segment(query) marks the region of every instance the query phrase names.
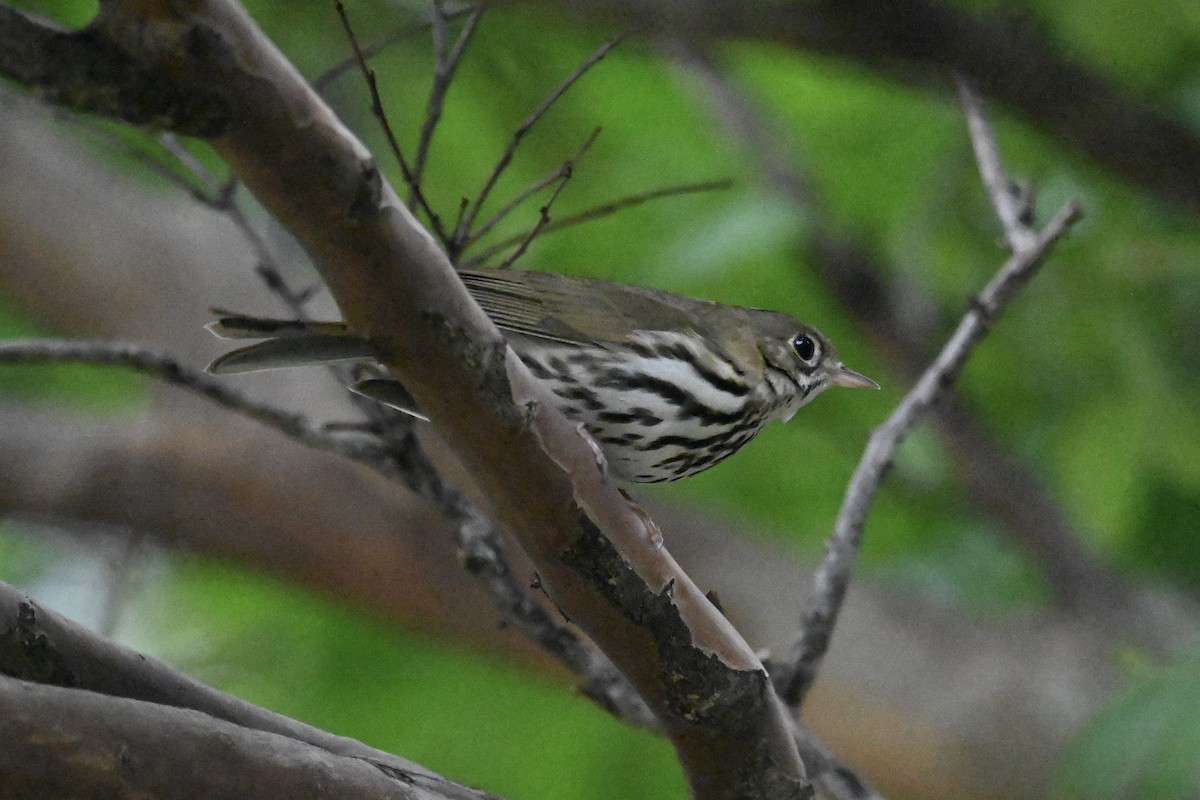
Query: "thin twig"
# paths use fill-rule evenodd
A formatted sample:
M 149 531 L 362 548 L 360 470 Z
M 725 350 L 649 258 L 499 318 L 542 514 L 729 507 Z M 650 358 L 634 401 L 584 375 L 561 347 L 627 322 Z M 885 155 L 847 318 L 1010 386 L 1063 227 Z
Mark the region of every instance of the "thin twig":
M 203 190 L 174 170 L 148 154 L 130 146 L 97 126 L 92 126 L 93 130 L 125 146 L 126 151 L 138 161 L 177 186 L 202 205 L 224 215 L 234 224 L 259 259 L 258 271 L 269 289 L 283 300 L 290 310 L 298 315 L 302 314 L 302 306 L 312 294 L 312 290 L 293 291 L 284 281 L 276 258 L 266 240 L 253 225 L 237 201 L 238 178 L 232 176 L 222 180 L 207 168 L 170 132 L 159 133 L 154 139 L 171 158 L 197 182 L 205 186 Z
M 389 47 L 424 31 L 432 24 L 428 21 L 422 21 L 404 27 L 385 36 L 373 44 L 362 47 L 364 57 L 369 61 Z M 311 81 L 313 87 L 320 92 L 347 72 L 358 67 L 357 59 L 352 55 L 335 64 Z M 473 10 L 466 8 L 445 13 L 446 20 L 453 20 Z
M 204 181 L 216 202 L 221 195 L 221 183 L 212 172 L 206 169 L 201 162 L 179 139 L 175 134 L 168 132 L 163 132 L 157 135 L 156 139 L 160 146 L 170 154 L 172 158 L 194 176 Z
M 211 207 L 215 200 L 213 195 L 217 190 L 214 185 L 197 186 L 167 164 L 159 157 L 133 144 L 90 118 L 56 109 L 56 113 L 63 119 L 92 134 L 102 138 L 151 171 L 202 204 Z M 166 145 L 165 134 L 155 140 L 165 152 L 178 162 L 177 154 Z
M 958 85 L 981 178 L 1003 227 L 1012 255 L 976 297 L 945 346 L 886 421 L 872 433 L 866 449 L 847 488 L 825 556 L 817 570 L 798 639 L 788 659 L 774 671 L 773 682 L 784 701 L 798 710 L 817 674 L 848 587 L 869 507 L 898 449 L 929 409 L 949 392 L 973 350 L 1018 291 L 1032 278 L 1052 247 L 1082 213 L 1081 205 L 1072 200 L 1064 205 L 1045 228 L 1038 232 L 1026 221 L 1027 206 L 1023 208 L 1003 168 L 992 128 L 986 119 L 980 98 L 963 80 Z
M 664 187 L 595 206 L 573 214 L 562 217 L 544 226 L 541 231 L 543 234 L 552 232 L 607 216 L 623 209 L 634 207 L 653 200 L 702 192 L 724 190 L 733 185 L 731 180 L 715 180 Z M 505 239 L 488 247 L 460 264 L 461 268 L 471 268 L 479 265 L 501 252 L 518 245 L 525 239 L 526 234 L 519 234 Z
M 634 725 L 652 729 L 656 724 L 645 704 L 609 660 L 527 595 L 498 546 L 499 538 L 491 523 L 459 491 L 441 479 L 409 430 L 387 432 L 383 437 L 359 430 L 316 425 L 300 414 L 285 411 L 250 398 L 205 373 L 184 366 L 174 358 L 134 344 L 108 341 L 19 340 L 0 342 L 0 363 L 13 364 L 52 362 L 68 362 L 123 367 L 186 390 L 233 411 L 256 420 L 305 445 L 337 454 L 363 464 L 385 477 L 398 481 L 431 502 L 453 527 L 466 569 L 484 582 L 498 605 L 502 621 L 526 634 L 579 676 L 582 690 L 620 718 Z
M 159 143 L 176 159 L 178 163 L 200 181 L 211 187 L 211 196 L 194 196 L 206 206 L 226 216 L 239 231 L 255 253 L 258 260 L 256 271 L 270 291 L 278 297 L 297 318 L 305 318 L 305 307 L 317 290 L 313 285 L 300 290 L 291 287 L 284 277 L 280 262 L 265 238 L 250 220 L 238 201 L 236 192 L 241 182 L 233 175 L 222 181 L 181 145 L 173 134 L 163 133 L 158 136 Z
M 374 71 L 368 66 L 365 54 L 360 45 L 342 0 L 334 0 L 334 5 L 341 21 L 363 77 L 367 84 L 371 98 L 372 112 L 378 121 L 383 131 L 390 150 L 401 170 L 403 179 L 412 192 L 419 208 L 424 211 L 438 239 L 444 243 L 451 241 L 448 234 L 444 229 L 440 218 L 434 211 L 424 196 L 400 147 L 383 107 Z
M 449 18 L 442 0 L 434 0 L 433 7 L 432 27 L 435 59 L 431 90 L 412 168 L 412 183 L 420 187 L 433 134 L 442 115 L 445 97 L 466 47 L 483 12 L 483 5 L 477 6 L 466 19 L 453 46 L 449 46 L 447 26 Z M 414 206 L 415 196 L 410 185 L 409 208 Z
M 467 210 L 460 218 L 454 234 L 453 241 L 458 242 L 466 238 L 475 220 L 494 187 L 512 159 L 517 148 L 524 137 L 569 88 L 625 38 L 628 34 L 622 34 L 605 43 L 599 48 L 570 75 L 559 84 L 526 118 L 513 133 L 508 144 L 484 184 Z
M 189 391 L 245 416 L 252 418 L 308 446 L 327 451 L 379 468 L 387 453 L 387 447 L 374 436 L 350 432 L 333 435 L 301 415 L 254 400 L 231 388 L 225 382 L 183 365 L 174 358 L 134 344 L 108 341 L 30 339 L 0 342 L 0 363 L 70 362 L 125 367 Z
M 936 304 L 926 292 L 905 279 L 885 276 L 901 272 L 878 262 L 857 240 L 838 230 L 827 203 L 804 172 L 804 155 L 782 144 L 786 138 L 704 50 L 681 49 L 681 58 L 702 83 L 700 99 L 713 105 L 711 117 L 738 139 L 771 186 L 789 199 L 808 218 L 808 262 L 877 345 L 879 352 L 901 373 L 916 379 L 929 362 L 933 331 L 937 326 Z M 961 399 L 937 405 L 934 424 L 955 463 L 964 489 L 979 503 L 979 511 L 993 516 L 1019 545 L 1033 551 L 1061 606 L 1079 615 L 1103 618 L 1106 624 L 1137 616 L 1132 595 L 1125 581 L 1084 547 L 1076 530 L 1036 475 L 1004 451 Z M 1026 500 L 1015 506 L 1006 500 L 1015 492 Z M 1129 632 L 1147 631 L 1145 626 L 1134 625 Z
M 561 178 L 577 164 L 590 148 L 600 133 L 601 128 L 596 128 L 574 154 L 553 170 L 547 173 L 522 191 L 477 228 L 469 233 L 465 240 L 457 243 L 458 252 L 450 254 L 453 261 L 458 261 L 456 257 L 489 232 L 518 207 L 533 195 Z
M 119 146 L 134 159 L 185 192 L 198 203 L 226 216 L 240 232 L 258 259 L 257 271 L 269 290 L 281 299 L 289 310 L 299 318 L 304 318 L 304 307 L 317 290 L 313 286 L 297 290 L 287 284 L 277 258 L 266 240 L 252 223 L 237 200 L 238 178 L 231 176 L 223 180 L 208 169 L 183 146 L 174 134 L 167 132 L 158 134 L 153 140 L 195 181 L 189 179 L 157 158 L 125 141 L 99 125 L 77 117 L 73 121 Z
M 257 262 L 255 270 L 269 291 L 282 301 L 286 308 L 298 319 L 307 319 L 306 305 L 319 290 L 317 285 L 312 284 L 300 289 L 292 287 L 285 277 L 279 260 L 267 240 L 253 224 L 237 200 L 236 189 L 240 185 L 236 178 L 231 178 L 224 186 L 221 194 L 222 200 L 215 208 L 232 221 L 256 254 Z
M 869 507 L 897 450 L 931 406 L 949 391 L 966 361 L 1006 305 L 1036 272 L 1052 246 L 1083 212 L 1077 201 L 1066 203 L 1026 249 L 1010 257 L 978 295 L 941 352 L 885 422 L 872 433 L 868 445 L 848 487 L 825 556 L 814 577 L 814 583 L 802 621 L 801 634 L 787 662 L 780 665 L 773 676 L 777 689 L 787 704 L 799 706 L 816 675 L 827 648 L 850 578 Z
M 572 167 L 569 163 L 564 166 L 560 179 L 547 201 L 539 210 L 539 218 L 532 228 L 528 231 L 519 245 L 505 260 L 500 266 L 501 269 L 508 269 L 520 258 L 536 238 L 550 223 L 550 210 L 572 175 Z
M 954 76 L 968 125 L 970 136 L 978 167 L 987 195 L 1003 228 L 1006 242 L 1010 251 L 1017 253 L 1029 248 L 1038 235 L 1032 226 L 1030 209 L 1031 196 L 1015 184 L 1004 171 L 993 129 L 984 111 L 982 98 L 972 84 L 962 76 Z

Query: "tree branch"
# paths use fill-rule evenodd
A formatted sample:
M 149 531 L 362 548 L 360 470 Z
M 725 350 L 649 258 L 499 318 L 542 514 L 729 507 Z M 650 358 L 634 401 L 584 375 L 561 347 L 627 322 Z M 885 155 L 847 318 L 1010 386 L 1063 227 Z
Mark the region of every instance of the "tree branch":
M 449 261 L 382 178 L 372 159 L 237 6 L 217 0 L 184 4 L 153 0 L 148 4 L 105 3 L 94 30 L 183 91 L 216 91 L 228 105 L 230 126 L 211 144 L 262 203 L 306 248 L 353 329 L 369 338 L 385 364 L 407 385 L 488 497 L 501 521 L 520 537 L 552 599 L 618 664 L 653 710 L 678 753 L 697 798 L 805 797 L 809 794 L 784 713 L 755 654 L 668 555 L 651 541 L 646 522 L 602 475 L 589 448 L 517 358 L 511 356 L 497 330 L 458 283 Z
M 453 45 L 449 44 L 447 30 L 449 15 L 442 0 L 434 0 L 431 27 L 433 34 L 435 59 L 432 84 L 411 173 L 411 180 L 418 188 L 421 184 L 426 160 L 435 129 L 442 115 L 445 98 L 454 75 L 484 9 L 483 4 L 471 9 Z M 413 207 L 416 198 L 409 196 L 409 207 Z
M 677 47 L 675 53 L 703 83 L 703 100 L 713 105 L 713 115 L 738 140 L 759 166 L 769 184 L 808 216 L 807 260 L 901 378 L 917 380 L 931 356 L 929 340 L 934 319 L 919 320 L 912 307 L 934 308 L 934 303 L 921 288 L 888 277 L 901 271 L 877 260 L 861 242 L 846 236 L 832 220 L 823 198 L 816 193 L 798 156 L 781 145 L 783 138 L 703 49 Z M 1046 575 L 1047 583 L 1059 602 L 1073 613 L 1101 620 L 1108 626 L 1116 617 L 1133 623 L 1137 599 L 1128 584 L 1082 545 L 1087 533 L 1076 529 L 1033 471 L 1013 457 L 962 399 L 948 397 L 933 409 L 934 421 L 967 494 L 1006 529 L 1013 540 L 1033 553 Z M 1172 637 L 1138 622 L 1123 630 L 1154 646 Z M 1022 209 L 1014 208 L 1011 219 L 1028 222 Z
M 97 797 L 198 797 L 235 800 L 247 797 L 287 800 L 342 798 L 349 800 L 490 800 L 493 796 L 442 780 L 434 781 L 405 769 L 381 766 L 355 757 L 338 756 L 288 738 L 240 728 L 198 713 L 163 706 L 0 677 L 0 734 L 6 743 L 0 755 L 0 774 L 4 774 L 6 794 L 26 800 L 90 800 Z
M 931 406 L 949 392 L 968 357 L 1007 304 L 1032 277 L 1053 245 L 1083 212 L 1077 202 L 1071 201 L 1022 249 L 1016 250 L 979 294 L 936 359 L 885 422 L 872 433 L 867 448 L 849 484 L 826 555 L 816 573 L 811 598 L 803 616 L 801 634 L 788 660 L 772 676 L 781 695 L 790 705 L 799 706 L 814 679 L 828 643 L 853 570 L 853 564 L 871 502 L 897 450 Z M 989 153 L 989 161 L 998 162 L 993 142 L 976 145 Z M 986 135 L 987 127 L 973 125 L 973 136 Z
M 261 779 L 261 770 L 271 769 L 272 753 L 257 750 L 264 738 L 248 735 L 253 731 L 287 739 L 291 744 L 276 742 L 272 747 L 291 749 L 297 744 L 329 754 L 310 753 L 307 758 L 332 762 L 347 758 L 373 765 L 373 771 L 389 780 L 362 784 L 363 797 L 426 796 L 397 794 L 389 787 L 392 779 L 403 775 L 405 783 L 444 797 L 483 800 L 484 794 L 455 785 L 416 764 L 345 737 L 336 736 L 217 691 L 155 659 L 114 644 L 43 607 L 9 585 L 0 583 L 0 674 L 0 736 L 6 743 L 0 766 L 8 790 L 24 781 L 47 797 L 55 797 L 54 771 L 47 766 L 44 749 L 26 771 L 17 755 L 37 745 L 39 734 L 74 743 L 73 758 L 53 760 L 59 768 L 88 761 L 77 747 L 96 730 L 95 745 L 115 755 L 122 752 L 113 735 L 131 747 L 134 759 L 146 754 L 158 737 L 175 756 L 164 760 L 174 766 L 166 775 L 198 775 L 210 770 L 182 770 L 177 759 L 182 755 L 189 764 L 198 753 L 182 743 L 199 731 L 220 731 L 236 748 L 249 747 L 240 772 L 225 764 L 215 771 L 229 774 L 229 781 Z M 99 721 L 111 720 L 114 727 L 101 735 L 92 714 L 100 712 Z M 85 786 L 101 777 L 85 772 L 70 777 Z M 302 768 L 293 777 L 299 787 L 314 779 Z M 128 770 L 116 769 L 115 780 L 129 779 Z M 77 789 L 69 796 L 92 797 L 93 793 Z M 183 710 L 202 713 L 205 718 L 173 712 Z M 101 697 L 131 701 L 123 703 L 104 701 Z
M 92 30 L 68 32 L 52 24 L 5 6 L 0 6 L 0 73 L 22 84 L 38 89 L 46 100 L 74 110 L 119 118 L 138 126 L 167 127 L 184 134 L 205 137 L 219 134 L 229 124 L 228 109 L 215 90 L 184 91 L 165 78 L 148 71 L 108 39 Z
M 306 445 L 364 463 L 386 474 L 394 475 L 395 471 L 389 460 L 389 448 L 374 435 L 345 431 L 333 433 L 301 416 L 252 399 L 231 388 L 228 383 L 183 365 L 171 357 L 133 344 L 109 341 L 38 340 L 0 341 L 0 363 L 16 364 L 46 362 L 68 362 L 125 367 L 186 390 L 242 415 L 260 422 Z
M 97 364 L 126 367 L 190 391 L 221 406 L 262 423 L 304 445 L 360 462 L 383 476 L 398 481 L 430 501 L 453 527 L 465 567 L 489 589 L 505 623 L 514 626 L 568 667 L 581 680 L 581 690 L 619 718 L 639 727 L 656 727 L 651 714 L 610 661 L 534 601 L 523 590 L 500 549 L 498 537 L 488 520 L 458 491 L 441 480 L 414 441 L 400 442 L 350 430 L 334 432 L 309 422 L 303 417 L 250 399 L 228 387 L 226 383 L 182 366 L 172 358 L 133 345 L 106 341 L 21 340 L 0 342 L 0 363 L 63 362 Z
M 1031 192 L 1022 192 L 1004 170 L 992 127 L 984 112 L 982 97 L 967 79 L 957 76 L 955 80 L 967 123 L 973 149 L 985 191 L 1001 224 L 1009 251 L 1018 253 L 1032 248 L 1037 232 L 1031 228 L 1032 198 Z

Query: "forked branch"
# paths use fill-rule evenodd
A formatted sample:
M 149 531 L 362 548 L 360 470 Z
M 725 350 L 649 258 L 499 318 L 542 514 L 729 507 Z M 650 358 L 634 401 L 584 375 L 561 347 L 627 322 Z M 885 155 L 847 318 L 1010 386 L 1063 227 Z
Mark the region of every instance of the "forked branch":
M 470 11 L 453 44 L 449 43 L 448 24 L 450 16 L 442 0 L 434 0 L 431 26 L 434 40 L 434 64 L 432 84 L 411 173 L 409 206 L 412 207 L 423 177 L 426 161 L 435 130 L 442 115 L 445 98 L 454 75 L 483 11 L 483 5 L 478 6 Z
M 596 205 L 549 221 L 541 227 L 540 233 L 545 234 L 605 217 L 623 210 L 662 198 L 727 189 L 733 184 L 729 179 L 674 185 L 632 195 Z M 472 268 L 484 263 L 503 252 L 520 245 L 527 237 L 528 233 L 505 238 L 460 261 L 459 266 L 463 268 Z
M 850 235 L 831 215 L 828 203 L 811 179 L 805 157 L 709 52 L 697 46 L 677 49 L 678 55 L 700 82 L 701 98 L 712 106 L 712 118 L 725 127 L 731 137 L 741 142 L 769 185 L 806 217 L 806 265 L 827 285 L 897 375 L 916 381 L 934 354 L 930 336 L 940 325 L 932 296 L 898 274 L 903 272 L 883 263 L 863 243 L 865 237 Z M 989 432 L 987 424 L 963 397 L 936 405 L 931 421 L 946 449 L 962 487 L 981 513 L 993 518 L 1019 546 L 1030 551 L 1039 562 L 1057 602 L 1074 614 L 1100 619 L 1109 628 L 1118 620 L 1122 636 L 1133 635 L 1148 642 L 1162 641 L 1162 633 L 1145 625 L 1127 582 L 1081 544 L 1087 533 L 1071 520 L 1038 475 Z M 1014 192 L 1017 207 L 1011 217 L 1029 224 L 1028 191 Z M 1024 499 L 1019 505 L 1007 500 L 1016 494 Z M 1006 176 L 997 185 L 1008 185 Z
M 568 89 L 624 39 L 623 35 L 609 40 L 595 51 L 570 75 L 551 91 L 533 111 L 519 124 L 485 182 L 474 198 L 465 208 L 455 227 L 452 240 L 445 242 L 451 258 L 455 259 L 471 236 L 472 228 L 483 206 L 511 161 L 522 140 Z
M 1015 209 L 1010 180 L 1005 179 L 992 129 L 982 119 L 982 104 L 965 85 L 961 85 L 970 131 L 984 183 L 1000 217 L 1013 253 L 978 295 L 937 357 L 884 423 L 874 432 L 846 491 L 833 534 L 826 544 L 826 554 L 816 572 L 808 605 L 803 614 L 801 632 L 788 658 L 773 671 L 773 683 L 786 703 L 798 709 L 815 678 L 827 648 L 850 580 L 870 505 L 899 448 L 931 407 L 950 391 L 968 358 L 1002 311 L 1035 274 L 1053 246 L 1083 212 L 1077 201 L 1067 202 L 1041 231 L 1032 230 Z
M 352 48 L 354 58 L 367 85 L 370 94 L 372 111 L 383 131 L 390 150 L 401 170 L 402 176 L 412 195 L 415 206 L 424 213 L 434 231 L 442 241 L 446 241 L 448 235 L 444 228 L 441 220 L 422 193 L 419 180 L 408 160 L 404 155 L 398 139 L 388 119 L 378 87 L 377 79 L 373 69 L 368 65 L 367 56 L 359 42 L 344 5 L 340 0 L 334 0 L 334 5 Z

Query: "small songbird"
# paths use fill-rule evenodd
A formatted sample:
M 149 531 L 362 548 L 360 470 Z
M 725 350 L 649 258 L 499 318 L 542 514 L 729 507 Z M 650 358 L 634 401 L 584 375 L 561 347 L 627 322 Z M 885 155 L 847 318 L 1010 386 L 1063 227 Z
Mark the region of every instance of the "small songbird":
M 611 282 L 544 273 L 493 269 L 458 272 L 471 295 L 499 328 L 516 354 L 558 399 L 559 410 L 586 428 L 603 450 L 611 474 L 623 481 L 643 483 L 672 481 L 705 470 L 737 451 L 771 421 L 790 419 L 798 409 L 829 386 L 879 389 L 874 381 L 844 366 L 822 333 L 781 313 L 703 301 L 675 294 Z M 288 366 L 374 358 L 371 346 L 341 323 L 273 320 L 231 315 L 210 324 L 208 329 L 223 338 L 256 338 L 266 340 L 219 356 L 209 367 L 210 373 L 225 374 Z M 401 386 L 391 379 L 370 379 L 357 383 L 353 390 L 420 416 Z

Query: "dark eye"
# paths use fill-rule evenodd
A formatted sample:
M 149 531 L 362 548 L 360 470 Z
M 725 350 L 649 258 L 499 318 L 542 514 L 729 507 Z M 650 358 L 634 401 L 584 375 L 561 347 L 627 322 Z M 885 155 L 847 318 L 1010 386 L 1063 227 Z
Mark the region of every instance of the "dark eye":
M 806 363 L 811 363 L 815 358 L 817 351 L 817 345 L 811 338 L 802 334 L 796 336 L 792 341 L 792 345 L 795 351 L 801 360 Z

